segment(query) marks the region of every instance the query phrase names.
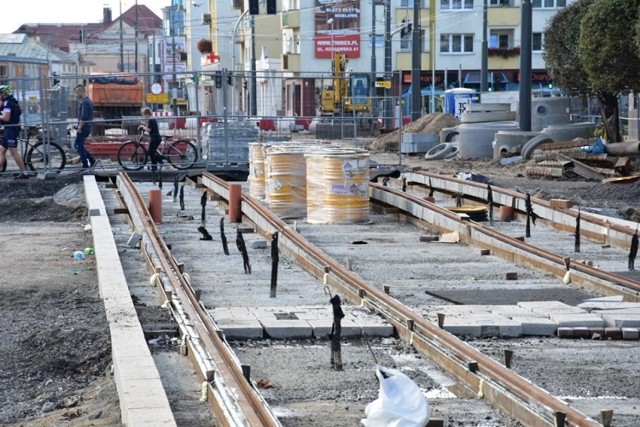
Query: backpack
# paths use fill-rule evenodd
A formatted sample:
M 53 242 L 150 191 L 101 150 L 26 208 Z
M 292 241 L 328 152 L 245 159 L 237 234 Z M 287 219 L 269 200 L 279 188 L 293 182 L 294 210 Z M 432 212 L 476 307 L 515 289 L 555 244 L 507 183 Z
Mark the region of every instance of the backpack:
M 21 108 L 17 100 L 13 96 L 9 96 L 7 100 L 7 106 L 11 109 L 9 124 L 20 124 L 20 118 L 22 113 Z

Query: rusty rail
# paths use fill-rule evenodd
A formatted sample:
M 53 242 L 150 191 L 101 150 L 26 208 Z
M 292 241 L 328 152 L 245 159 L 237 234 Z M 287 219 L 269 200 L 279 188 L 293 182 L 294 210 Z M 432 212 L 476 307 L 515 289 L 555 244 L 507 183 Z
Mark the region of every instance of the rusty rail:
M 242 195 L 241 209 L 245 218 L 253 222 L 261 234 L 268 235 L 276 231 L 280 233 L 279 245 L 287 249 L 296 260 L 311 273 L 322 279 L 323 283 L 338 291 L 353 303 L 373 309 L 395 326 L 399 335 L 457 379 L 469 389 L 495 406 L 526 425 L 555 425 L 556 418 L 562 414 L 571 425 L 596 426 L 600 424 L 515 373 L 432 323 L 353 273 L 294 231 L 283 221 L 252 197 Z M 228 193 L 227 183 L 209 173 L 204 173 L 201 183 L 224 198 Z
M 266 403 L 245 376 L 235 355 L 224 339 L 223 335 L 200 302 L 197 294 L 183 274 L 182 267 L 173 257 L 153 221 L 144 200 L 126 173 L 120 173 L 117 182 L 121 197 L 128 210 L 135 228 L 143 234 L 142 239 L 151 272 L 159 275 L 157 280 L 165 299 L 171 303 L 174 313 L 182 313 L 182 319 L 177 319 L 180 324 L 194 330 L 195 334 L 188 336 L 187 344 L 192 363 L 196 363 L 193 357 L 204 350 L 205 358 L 215 366 L 214 370 L 196 368 L 203 380 L 208 382 L 208 400 L 221 425 L 232 427 L 243 426 L 270 426 L 277 427 L 281 425 Z

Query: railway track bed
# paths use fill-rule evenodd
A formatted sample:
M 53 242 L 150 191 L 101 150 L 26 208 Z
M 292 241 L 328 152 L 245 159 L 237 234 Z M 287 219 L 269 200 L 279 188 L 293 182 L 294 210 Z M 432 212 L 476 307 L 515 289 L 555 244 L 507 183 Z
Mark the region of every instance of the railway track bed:
M 482 255 L 478 249 L 462 244 L 420 242 L 420 237 L 426 231 L 408 221 L 397 223 L 397 216 L 372 213 L 372 224 L 352 226 L 311 226 L 301 221 L 289 222 L 300 234 L 357 274 L 432 321 L 437 322 L 433 315 L 461 299 L 469 301 L 476 294 L 475 302 L 490 301 L 499 293 L 502 304 L 530 300 L 566 300 L 571 303 L 600 295 L 592 291 L 563 286 L 557 277 L 507 263 L 497 257 Z M 518 421 L 512 420 L 480 402 L 454 379 L 448 376 L 396 338 L 382 337 L 370 338 L 371 351 L 362 337 L 346 338 L 343 355 L 344 371 L 331 371 L 328 343 L 319 337 L 271 337 L 264 327 L 262 337 L 256 336 L 248 340 L 229 339 L 240 361 L 250 368 L 252 380 L 263 387 L 262 393 L 284 425 L 334 425 L 341 416 L 356 423 L 362 416 L 362 407 L 376 396 L 377 387 L 372 368 L 376 357 L 380 363 L 404 367 L 415 375 L 415 381 L 431 395 L 433 413 L 449 421 L 464 419 L 478 425 L 518 425 Z M 212 210 L 208 215 L 207 227 L 215 236 L 212 241 L 199 241 L 201 192 L 186 185 L 183 211 L 174 200 L 165 198 L 163 224 L 158 227 L 171 245 L 174 256 L 183 262 L 191 280 L 202 291 L 201 300 L 214 319 L 235 307 L 249 307 L 249 311 L 270 310 L 291 314 L 328 304 L 328 295 L 321 282 L 300 270 L 290 258 L 282 257 L 276 306 L 268 291 L 270 263 L 268 239 L 256 232 L 254 223 L 238 224 L 250 250 L 252 274 L 244 274 L 239 253 L 224 255 L 215 231 L 224 211 Z M 542 372 L 540 385 L 556 380 L 566 385 L 558 388 L 558 394 L 596 419 L 604 408 L 615 408 L 616 420 L 623 420 L 622 425 L 633 425 L 639 414 L 622 402 L 636 400 L 633 390 L 621 394 L 607 393 L 608 387 L 593 388 L 590 382 L 570 381 L 560 375 L 566 368 L 543 370 L 533 364 L 537 353 L 550 353 L 549 364 L 559 364 L 552 354 L 562 353 L 563 343 L 570 341 L 553 338 L 526 338 L 506 340 L 464 338 L 498 360 L 504 349 L 517 348 L 513 367 L 522 362 L 522 376 L 528 378 L 529 370 Z M 585 360 L 594 347 L 605 353 L 612 344 L 608 341 L 587 341 L 586 350 L 573 352 L 576 363 L 588 370 Z M 617 348 L 627 355 L 637 351 L 637 343 L 620 341 Z M 234 226 L 226 223 L 228 239 L 233 242 Z M 505 278 L 507 273 L 517 272 L 517 281 Z M 544 378 L 544 371 L 554 371 L 554 378 Z M 332 409 L 333 414 L 329 422 L 326 413 Z M 528 355 L 520 360 L 520 351 Z M 581 346 L 571 340 L 571 347 Z M 619 364 L 627 369 L 623 360 Z

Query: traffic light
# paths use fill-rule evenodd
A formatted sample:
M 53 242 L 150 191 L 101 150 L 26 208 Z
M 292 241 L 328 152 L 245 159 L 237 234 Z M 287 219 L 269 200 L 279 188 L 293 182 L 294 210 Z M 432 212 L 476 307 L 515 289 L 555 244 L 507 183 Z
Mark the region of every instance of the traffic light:
M 215 87 L 218 89 L 222 88 L 222 77 L 220 73 L 218 72 L 216 72 L 215 77 Z
M 227 75 L 227 82 L 229 86 L 233 85 L 233 80 L 232 82 L 233 76 L 232 72 L 228 72 Z
M 258 15 L 259 13 L 259 0 L 249 0 L 249 11 L 250 15 Z
M 405 38 L 409 36 L 411 34 L 412 30 L 412 23 L 408 23 L 403 19 L 402 25 L 400 33 L 401 34 L 401 38 Z
M 276 0 L 267 0 L 266 3 L 267 14 L 272 15 L 277 13 L 277 11 Z

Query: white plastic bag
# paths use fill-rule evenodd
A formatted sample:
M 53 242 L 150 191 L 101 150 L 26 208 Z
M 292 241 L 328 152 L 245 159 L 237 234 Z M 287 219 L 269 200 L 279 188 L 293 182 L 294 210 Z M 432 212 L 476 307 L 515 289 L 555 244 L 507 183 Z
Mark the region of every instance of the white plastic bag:
M 378 365 L 376 371 L 380 386 L 378 399 L 368 404 L 365 409 L 366 419 L 361 420 L 362 425 L 369 427 L 424 427 L 429 419 L 429 408 L 427 400 L 417 385 L 409 378 L 400 371 Z

